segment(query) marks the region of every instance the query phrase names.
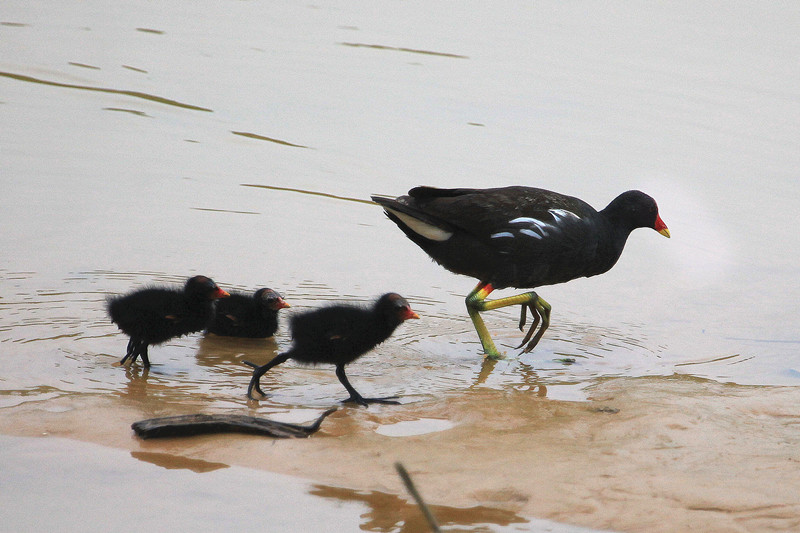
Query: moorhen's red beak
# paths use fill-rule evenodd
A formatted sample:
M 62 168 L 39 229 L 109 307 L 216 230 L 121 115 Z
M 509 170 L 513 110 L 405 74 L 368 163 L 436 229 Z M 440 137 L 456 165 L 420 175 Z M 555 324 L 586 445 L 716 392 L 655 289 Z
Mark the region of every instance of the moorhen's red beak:
M 292 306 L 282 298 L 278 298 L 276 305 L 275 310 L 277 310 L 285 308 L 289 308 Z
M 212 298 L 217 299 L 227 297 L 231 296 L 230 295 L 229 293 L 218 287 L 217 288 L 212 294 Z
M 403 320 L 414 319 L 418 319 L 420 318 L 418 314 L 409 308 L 405 308 L 402 316 Z
M 655 223 L 654 228 L 657 232 L 666 237 L 670 239 L 670 233 L 666 225 L 660 217 L 658 214 Z

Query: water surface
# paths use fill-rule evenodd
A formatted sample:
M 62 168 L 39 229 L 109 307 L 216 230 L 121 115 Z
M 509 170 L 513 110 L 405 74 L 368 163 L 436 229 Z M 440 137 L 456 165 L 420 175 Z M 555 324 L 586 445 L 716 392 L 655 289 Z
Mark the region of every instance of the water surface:
M 388 290 L 403 293 L 423 319 L 403 325 L 392 339 L 347 369 L 355 386 L 365 395 L 399 395 L 404 404 L 395 410 L 349 410 L 331 431 L 359 435 L 394 426 L 395 439 L 430 439 L 430 447 L 464 423 L 438 402 L 489 397 L 498 421 L 471 420 L 477 431 L 503 441 L 503 413 L 527 402 L 586 402 L 607 379 L 653 378 L 669 387 L 675 375 L 702 379 L 678 393 L 702 398 L 715 383 L 738 384 L 754 397 L 800 384 L 797 216 L 800 121 L 798 9 L 792 5 L 751 2 L 618 6 L 555 2 L 483 4 L 398 2 L 296 3 L 199 2 L 189 11 L 172 4 L 147 5 L 92 0 L 85 2 L 6 2 L 0 20 L 0 180 L 3 186 L 0 214 L 0 418 L 7 433 L 49 432 L 126 448 L 132 419 L 190 412 L 236 412 L 305 422 L 345 395 L 331 368 L 282 364 L 261 381 L 271 397 L 255 405 L 243 396 L 249 373 L 242 360 L 266 361 L 290 344 L 285 327 L 271 340 L 235 340 L 195 334 L 151 349 L 151 371 L 116 367 L 127 343 L 103 312 L 106 297 L 153 284 L 179 285 L 191 274 L 208 274 L 227 289 L 275 288 L 293 304 L 283 317 L 333 301 L 366 303 Z M 517 310 L 497 311 L 484 316 L 507 360 L 485 363 L 462 301 L 476 281 L 448 273 L 433 263 L 368 201 L 370 194 L 400 194 L 419 184 L 486 187 L 513 184 L 538 186 L 578 196 L 599 208 L 625 189 L 640 188 L 656 198 L 673 239 L 644 230 L 633 233 L 621 261 L 608 274 L 538 291 L 554 307 L 552 327 L 533 354 L 518 354 Z M 105 431 L 69 429 L 70 413 L 102 400 Z M 392 472 L 360 486 L 344 472 L 321 498 L 341 490 L 395 488 Z M 558 519 L 599 528 L 631 528 L 628 521 L 583 520 L 564 512 Z M 514 516 L 531 517 L 540 508 L 511 498 Z M 340 513 L 369 530 L 381 517 L 354 519 L 360 511 Z M 494 469 L 477 467 L 476 477 L 492 481 Z M 9 461 L 22 460 L 13 446 L 1 453 Z M 743 426 L 733 434 L 757 434 L 758 426 Z M 23 413 L 35 418 L 14 430 Z

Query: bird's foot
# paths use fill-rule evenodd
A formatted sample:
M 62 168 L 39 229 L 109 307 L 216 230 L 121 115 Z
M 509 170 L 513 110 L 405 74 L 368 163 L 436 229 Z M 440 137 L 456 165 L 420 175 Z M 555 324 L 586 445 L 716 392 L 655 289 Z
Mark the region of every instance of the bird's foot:
M 548 328 L 550 322 L 551 306 L 541 298 L 536 295 L 536 299 L 527 304 L 535 318 L 534 322 L 522 342 L 517 348 L 521 348 L 531 337 L 541 317 L 541 326 L 539 330 L 533 337 L 523 350 L 523 353 L 529 353 L 538 343 Z M 524 320 L 525 306 L 523 306 L 522 314 L 520 324 L 520 330 L 524 325 Z
M 252 400 L 257 401 L 264 398 L 268 395 L 260 388 L 258 381 L 259 377 L 253 377 L 248 387 L 247 393 L 247 397 Z M 253 393 L 254 389 L 259 396 L 260 397 L 255 397 Z
M 139 353 L 128 353 L 120 360 L 118 366 L 130 366 L 134 364 L 139 357 Z
M 133 367 L 141 355 L 137 353 L 138 354 L 127 355 L 120 360 L 116 365 L 119 366 L 129 368 Z M 148 359 L 142 358 L 142 367 L 145 369 L 149 369 L 151 365 Z
M 530 340 L 540 322 L 540 315 L 534 303 L 521 304 L 521 313 L 519 325 L 520 331 L 523 331 L 527 318 L 526 310 L 529 308 L 534 319 L 532 324 L 522 341 L 515 349 L 520 349 Z M 524 353 L 530 352 L 537 343 L 541 335 L 536 340 L 527 346 L 523 352 Z
M 388 404 L 393 405 L 398 405 L 401 403 L 395 400 L 396 396 L 376 398 L 365 398 L 359 395 L 355 396 L 351 395 L 350 397 L 342 401 L 342 403 L 355 403 L 359 405 L 366 406 L 372 403 Z
M 243 361 L 243 363 L 255 369 L 247 390 L 247 395 L 249 399 L 258 401 L 260 398 L 253 397 L 253 390 L 255 390 L 262 398 L 267 396 L 265 392 L 260 387 L 259 379 L 266 372 L 267 368 L 265 368 L 267 365 L 260 366 L 248 361 Z

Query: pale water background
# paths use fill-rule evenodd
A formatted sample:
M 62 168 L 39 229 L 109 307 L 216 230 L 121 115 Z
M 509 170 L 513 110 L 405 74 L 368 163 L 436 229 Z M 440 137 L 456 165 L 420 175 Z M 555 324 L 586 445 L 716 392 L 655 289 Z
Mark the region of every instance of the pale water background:
M 110 395 L 142 403 L 142 415 L 158 415 L 164 405 L 230 412 L 249 407 L 244 394 L 249 372 L 241 359 L 265 360 L 290 343 L 284 327 L 273 343 L 190 336 L 152 349 L 150 375 L 111 366 L 124 352 L 126 340 L 104 316 L 105 297 L 155 283 L 180 284 L 191 274 L 207 274 L 228 290 L 271 286 L 285 295 L 295 313 L 331 301 L 367 301 L 389 290 L 405 295 L 423 319 L 403 326 L 391 341 L 348 369 L 362 394 L 396 394 L 411 403 L 479 387 L 540 390 L 552 399 L 583 400 L 585 388 L 601 377 L 685 374 L 748 385 L 800 385 L 797 200 L 800 196 L 800 4 L 754 2 L 595 3 L 581 2 L 191 2 L 6 2 L 0 9 L 0 279 L 0 408 L 80 395 Z M 487 370 L 462 300 L 475 281 L 448 273 L 432 262 L 367 200 L 372 193 L 399 194 L 419 185 L 486 187 L 521 183 L 579 196 L 599 209 L 625 189 L 640 188 L 656 198 L 673 239 L 644 230 L 634 232 L 618 265 L 608 274 L 538 291 L 553 307 L 553 325 L 535 352 L 516 357 L 516 309 L 486 314 L 487 323 L 511 357 Z M 253 413 L 306 421 L 344 392 L 329 368 L 304 369 L 288 362 L 268 382 L 273 395 Z

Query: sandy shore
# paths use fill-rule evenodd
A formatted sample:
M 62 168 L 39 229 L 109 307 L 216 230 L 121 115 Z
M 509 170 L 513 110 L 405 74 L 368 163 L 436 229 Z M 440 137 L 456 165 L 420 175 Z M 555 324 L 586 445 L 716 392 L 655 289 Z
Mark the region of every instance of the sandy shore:
M 560 402 L 547 399 L 537 390 L 500 391 L 482 388 L 433 400 L 386 407 L 344 408 L 330 416 L 319 433 L 307 440 L 271 441 L 260 437 L 228 435 L 180 439 L 141 441 L 132 435 L 130 423 L 142 417 L 139 405 L 105 396 L 72 396 L 40 402 L 30 402 L 2 410 L 0 433 L 33 436 L 45 434 L 83 440 L 134 451 L 167 454 L 182 462 L 189 458 L 301 476 L 323 484 L 359 490 L 405 494 L 392 465 L 399 460 L 405 464 L 430 503 L 458 507 L 484 506 L 514 516 L 543 518 L 600 529 L 624 531 L 785 531 L 800 528 L 800 396 L 798 388 L 742 387 L 677 376 L 670 378 L 623 378 L 606 380 L 592 387 L 589 402 Z M 438 430 L 436 420 L 448 420 L 453 427 L 418 435 L 386 436 L 386 428 L 403 421 Z

